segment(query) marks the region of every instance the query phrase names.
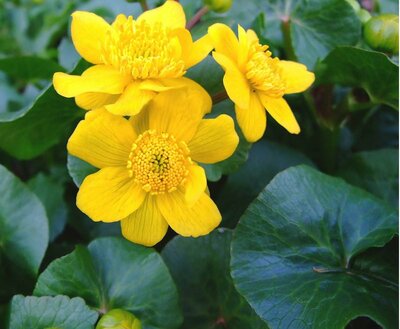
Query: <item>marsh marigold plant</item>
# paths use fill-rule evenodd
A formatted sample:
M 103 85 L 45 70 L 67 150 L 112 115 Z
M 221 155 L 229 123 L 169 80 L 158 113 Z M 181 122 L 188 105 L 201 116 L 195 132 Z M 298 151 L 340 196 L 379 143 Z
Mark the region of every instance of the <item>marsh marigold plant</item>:
M 291 61 L 285 61 L 274 58 L 266 45 L 261 45 L 257 36 L 254 31 L 250 30 L 245 31 L 239 24 L 238 29 L 238 39 L 229 27 L 223 24 L 217 23 L 209 28 L 208 32 L 215 48 L 213 55 L 214 59 L 222 66 L 225 71 L 223 82 L 228 96 L 235 104 L 235 110 L 238 123 L 246 139 L 251 142 L 259 140 L 265 132 L 267 120 L 265 110 L 281 125 L 291 133 L 296 134 L 300 133 L 300 128 L 287 102 L 283 97 L 286 94 L 297 93 L 306 90 L 314 81 L 314 74 L 308 71 L 305 65 Z
M 167 231 L 168 225 L 177 233 L 184 236 L 198 236 L 207 234 L 220 224 L 221 216 L 216 206 L 207 193 L 207 185 L 205 171 L 197 163 L 215 163 L 228 158 L 234 151 L 239 143 L 232 118 L 226 115 L 221 115 L 214 119 L 202 119 L 211 110 L 211 99 L 207 94 L 191 90 L 178 89 L 158 94 L 140 114 L 129 119 L 114 115 L 103 109 L 88 112 L 84 120 L 79 123 L 68 143 L 68 152 L 101 169 L 97 173 L 87 176 L 80 187 L 77 197 L 77 206 L 94 221 L 114 222 L 120 221 L 124 237 L 134 242 L 149 246 L 154 245 L 162 239 Z
M 71 75 L 59 72 L 54 75 L 53 81 L 56 92 L 65 97 L 75 97 L 76 103 L 81 107 L 88 110 L 95 108 L 103 107 L 115 115 L 136 115 L 157 93 L 176 88 L 201 88 L 201 86 L 184 77 L 187 69 L 201 61 L 211 51 L 212 46 L 207 35 L 194 42 L 189 31 L 185 29 L 186 19 L 182 6 L 177 1 L 166 1 L 162 6 L 145 12 L 136 19 L 130 16 L 118 15 L 114 22 L 110 25 L 102 18 L 92 13 L 79 11 L 72 14 L 71 34 L 74 45 L 79 54 L 86 60 L 94 65 L 83 72 L 81 76 Z

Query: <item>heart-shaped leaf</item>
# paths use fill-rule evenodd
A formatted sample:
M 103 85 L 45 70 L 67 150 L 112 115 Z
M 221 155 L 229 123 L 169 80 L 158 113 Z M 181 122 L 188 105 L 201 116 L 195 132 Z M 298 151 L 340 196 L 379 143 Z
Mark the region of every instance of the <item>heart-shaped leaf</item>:
M 340 168 L 338 174 L 347 181 L 353 185 L 360 187 L 390 203 L 395 207 L 398 207 L 399 197 L 399 174 L 398 170 L 399 166 L 399 152 L 395 149 L 383 149 L 374 151 L 356 153 L 345 162 Z
M 398 328 L 398 283 L 390 281 L 382 267 L 367 266 L 365 262 L 363 267 L 357 266 L 357 256 L 371 247 L 383 247 L 397 233 L 397 214 L 390 206 L 371 195 L 336 178 L 330 177 L 306 166 L 299 166 L 279 173 L 251 205 L 240 220 L 232 245 L 232 274 L 235 285 L 259 315 L 274 329 L 293 328 L 338 329 L 343 328 L 352 319 L 358 316 L 368 316 L 387 329 Z
M 66 296 L 44 297 L 38 297 L 30 296 L 26 297 L 18 295 L 13 297 L 11 304 L 9 329 L 48 329 L 52 328 L 67 329 L 92 329 L 98 317 L 97 313 L 89 308 L 81 298 L 70 298 Z
M 379 104 L 385 104 L 398 109 L 399 97 L 399 67 L 393 62 L 383 53 L 352 47 L 338 47 L 331 52 L 318 66 L 318 79 L 317 83 L 329 83 L 362 88 L 367 92 L 372 102 Z
M 16 177 L 4 167 L 0 165 L 0 274 L 0 301 L 7 300 L 12 295 L 19 292 L 24 293 L 29 292 L 33 285 L 33 281 L 36 276 L 47 247 L 49 238 L 48 227 L 48 221 L 45 210 L 38 197 Z
M 75 251 L 68 255 L 52 262 L 39 278 L 34 293 L 39 296 L 52 296 L 61 294 L 73 297 L 82 297 L 88 305 L 104 313 L 112 309 L 119 308 L 127 310 L 139 318 L 144 329 L 162 329 L 177 328 L 181 321 L 181 317 L 176 289 L 168 270 L 159 254 L 152 249 L 133 244 L 120 238 L 107 237 L 94 240 L 86 247 L 77 247 Z
M 232 329 L 241 329 L 245 328 L 258 329 L 263 329 L 267 328 L 266 324 L 259 318 L 244 299 L 239 294 L 234 287 L 229 273 L 230 247 L 232 236 L 232 231 L 225 229 L 219 229 L 206 236 L 195 238 L 185 238 L 178 236 L 168 243 L 164 249 L 162 255 L 177 285 L 184 315 L 183 329 L 192 329 L 215 328 L 219 326 Z

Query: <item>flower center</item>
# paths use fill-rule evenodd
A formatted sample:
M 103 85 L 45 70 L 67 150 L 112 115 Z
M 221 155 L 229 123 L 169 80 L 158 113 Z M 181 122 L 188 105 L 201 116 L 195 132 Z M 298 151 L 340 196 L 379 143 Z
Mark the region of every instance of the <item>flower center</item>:
M 160 23 L 150 24 L 144 21 L 137 22 L 130 16 L 127 18 L 119 16 L 112 26 L 107 35 L 103 47 L 102 58 L 105 64 L 111 65 L 119 69 L 122 74 L 131 74 L 134 79 L 161 78 L 167 77 L 172 78 L 180 77 L 185 73 L 183 60 L 181 58 L 181 47 L 176 37 L 170 38 L 170 31 Z
M 189 150 L 185 142 L 177 142 L 173 135 L 166 133 L 159 133 L 154 130 L 148 130 L 140 135 L 133 144 L 129 157 L 127 166 L 131 177 L 134 177 L 135 182 L 141 184 L 144 190 L 152 194 L 156 194 L 175 191 L 180 185 L 185 183 L 188 172 L 188 166 L 193 163 L 189 155 Z
M 281 77 L 279 65 L 278 64 L 280 59 L 271 57 L 271 52 L 267 50 L 268 46 L 264 45 L 264 46 L 254 43 L 250 49 L 250 59 L 246 65 L 246 76 L 254 89 L 266 92 L 273 97 L 282 97 L 285 91 L 286 87 L 285 81 Z

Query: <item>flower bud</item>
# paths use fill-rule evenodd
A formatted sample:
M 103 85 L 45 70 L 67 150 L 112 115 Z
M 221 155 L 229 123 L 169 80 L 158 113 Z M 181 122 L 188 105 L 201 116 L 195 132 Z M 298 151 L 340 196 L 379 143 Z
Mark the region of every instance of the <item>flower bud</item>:
M 125 311 L 121 309 L 113 309 L 101 317 L 95 329 L 142 329 L 141 323 L 134 315 L 129 312 Z
M 399 19 L 397 15 L 391 14 L 384 14 L 372 17 L 364 26 L 364 38 L 367 44 L 372 48 L 376 50 L 386 52 L 392 54 L 397 54 L 399 50 L 398 44 L 399 42 Z
M 207 7 L 213 11 L 220 13 L 222 13 L 228 11 L 232 5 L 232 0 L 203 0 L 204 3 Z

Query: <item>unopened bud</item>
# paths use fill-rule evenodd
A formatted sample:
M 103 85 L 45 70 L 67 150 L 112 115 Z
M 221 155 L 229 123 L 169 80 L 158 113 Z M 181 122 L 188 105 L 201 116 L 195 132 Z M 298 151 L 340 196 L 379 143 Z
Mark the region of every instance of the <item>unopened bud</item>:
M 203 0 L 204 4 L 211 10 L 220 13 L 222 13 L 227 11 L 231 8 L 232 4 L 232 0 Z
M 392 54 L 397 54 L 399 50 L 399 16 L 392 14 L 383 14 L 376 16 L 372 17 L 364 26 L 364 38 L 367 44 L 372 48 L 379 51 L 386 52 Z
M 97 325 L 95 329 L 142 329 L 141 322 L 132 314 L 124 310 L 120 309 L 113 309 L 107 313 L 102 316 Z

